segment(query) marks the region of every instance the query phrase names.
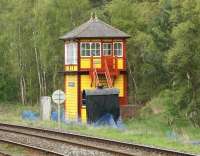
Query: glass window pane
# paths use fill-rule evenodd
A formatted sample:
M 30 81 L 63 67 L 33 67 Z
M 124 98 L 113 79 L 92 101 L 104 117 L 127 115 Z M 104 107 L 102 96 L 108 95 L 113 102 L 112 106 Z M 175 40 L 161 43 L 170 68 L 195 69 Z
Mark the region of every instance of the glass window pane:
M 117 49 L 118 47 L 116 43 L 114 43 L 114 49 Z
M 122 43 L 117 42 L 119 43 L 114 43 L 114 55 L 118 56 L 122 56 Z
M 85 49 L 83 48 L 85 48 L 85 44 L 83 42 L 81 45 L 81 48 Z
M 122 49 L 119 49 L 118 56 L 122 56 Z
M 94 56 L 100 56 L 100 43 L 91 43 L 91 54 Z
M 110 44 L 108 44 L 108 49 L 111 50 L 112 49 L 112 45 Z
M 106 55 L 111 55 L 112 53 L 112 44 L 110 43 L 103 43 L 103 54 Z
M 77 64 L 77 43 L 75 42 L 70 42 L 72 43 L 67 43 L 65 46 L 65 64 L 68 65 L 73 64 Z
M 81 43 L 81 56 L 90 56 L 90 43 Z
M 118 50 L 114 49 L 114 55 L 117 56 L 117 51 Z
M 96 56 L 100 56 L 100 50 L 97 50 L 96 52 Z
M 91 50 L 91 55 L 94 56 L 95 56 L 95 50 Z
M 120 42 L 118 45 L 118 49 L 122 50 L 122 44 Z
M 96 45 L 97 44 L 93 43 L 91 45 L 91 49 L 95 49 Z
M 99 50 L 100 50 L 100 43 L 97 43 L 96 45 L 96 49 Z
M 85 56 L 90 56 L 90 50 L 88 49 L 86 49 L 86 53 Z
M 100 43 L 94 42 L 89 42 L 85 43 L 82 43 L 81 46 L 81 56 L 92 56 L 90 55 L 96 56 L 100 56 Z
M 89 50 L 90 48 L 90 43 L 86 43 L 86 49 Z

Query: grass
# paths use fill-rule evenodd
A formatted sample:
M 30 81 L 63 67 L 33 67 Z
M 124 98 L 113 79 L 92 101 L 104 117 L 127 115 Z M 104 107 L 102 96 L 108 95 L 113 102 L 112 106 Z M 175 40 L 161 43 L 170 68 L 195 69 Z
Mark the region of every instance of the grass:
M 14 156 L 23 156 L 27 155 L 27 154 L 26 150 L 22 147 L 17 146 L 4 143 L 0 143 L 0 151 L 6 153 L 4 154 L 8 154 Z
M 159 147 L 171 149 L 175 149 L 181 151 L 196 153 L 200 154 L 200 145 L 191 144 L 192 141 L 200 141 L 200 128 L 195 128 L 188 122 L 183 122 L 181 121 L 170 127 L 168 125 L 164 115 L 161 113 L 157 114 L 146 116 L 140 117 L 126 121 L 124 123 L 126 128 L 118 129 L 107 127 L 97 127 L 81 124 L 69 123 L 71 124 L 61 124 L 62 130 L 68 130 L 75 131 L 79 133 L 102 137 L 107 138 L 115 139 L 129 142 L 142 144 L 151 145 Z M 21 113 L 24 110 L 32 110 L 38 112 L 37 106 L 30 107 L 32 106 L 22 106 L 19 104 L 4 104 L 0 106 L 0 122 L 16 123 L 19 124 L 35 126 L 39 127 L 56 128 L 58 123 L 51 121 L 37 121 L 33 122 L 20 119 Z

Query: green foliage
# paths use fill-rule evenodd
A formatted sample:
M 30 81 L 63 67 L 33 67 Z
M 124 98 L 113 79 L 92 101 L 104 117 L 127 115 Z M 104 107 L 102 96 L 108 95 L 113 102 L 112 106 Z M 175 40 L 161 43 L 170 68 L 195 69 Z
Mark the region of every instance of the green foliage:
M 0 27 L 2 31 L 0 33 L 0 81 L 0 101 L 22 101 L 24 103 L 34 103 L 38 101 L 40 95 L 50 95 L 54 89 L 63 88 L 63 76 L 57 72 L 63 71 L 63 43 L 58 40 L 59 36 L 73 28 L 89 18 L 89 13 L 90 5 L 88 0 L 79 0 L 75 1 L 65 0 L 58 1 L 54 0 L 50 1 L 44 0 L 19 0 L 21 1 L 16 0 L 6 1 L 0 1 L 0 6 L 2 6 L 0 13 Z

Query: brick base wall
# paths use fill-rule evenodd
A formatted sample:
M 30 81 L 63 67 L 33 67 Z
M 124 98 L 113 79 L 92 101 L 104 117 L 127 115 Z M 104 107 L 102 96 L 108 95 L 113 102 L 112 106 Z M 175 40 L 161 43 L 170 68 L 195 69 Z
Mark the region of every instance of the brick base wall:
M 141 107 L 133 105 L 124 105 L 120 106 L 120 114 L 123 120 L 124 119 L 129 119 L 134 117 L 138 115 L 139 111 L 139 110 Z

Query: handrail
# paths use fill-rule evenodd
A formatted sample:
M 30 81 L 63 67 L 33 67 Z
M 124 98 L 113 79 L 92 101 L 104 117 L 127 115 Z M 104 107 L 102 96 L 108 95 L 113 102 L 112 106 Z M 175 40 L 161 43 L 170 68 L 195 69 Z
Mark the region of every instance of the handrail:
M 112 81 L 108 67 L 106 59 L 104 60 L 105 66 L 105 74 L 108 85 L 109 88 L 112 88 L 112 84 L 113 82 Z
M 94 62 L 93 64 L 94 60 L 93 62 L 93 56 L 91 56 L 90 60 L 91 58 L 90 63 L 90 72 L 89 72 L 91 79 L 91 88 L 94 81 L 95 87 L 98 86 L 99 86 L 100 82 L 99 81 L 98 74 L 96 68 L 94 66 Z
M 112 57 L 113 66 L 110 68 L 113 68 L 109 70 L 108 65 L 108 63 L 106 57 L 102 56 L 102 68 L 106 78 L 107 83 L 109 88 L 112 88 L 113 86 L 113 81 L 111 77 L 112 76 L 114 76 L 115 79 L 117 77 L 119 73 L 118 68 L 118 60 L 117 56 Z M 100 84 L 99 78 L 98 76 L 98 72 L 94 65 L 94 60 L 93 56 L 91 56 L 90 61 L 90 69 L 89 74 L 91 78 L 91 88 L 94 83 L 95 87 L 99 86 Z
M 100 83 L 99 80 L 96 68 L 94 68 L 93 74 L 95 82 L 95 88 L 97 85 L 98 87 Z

